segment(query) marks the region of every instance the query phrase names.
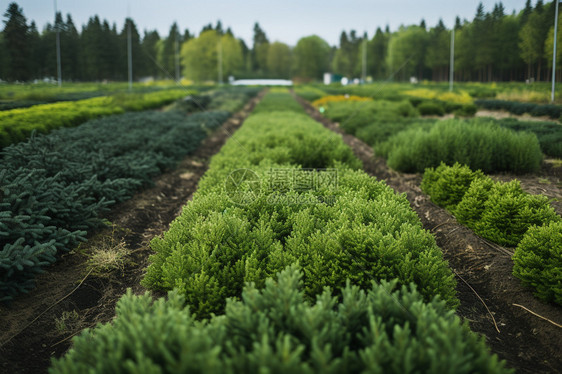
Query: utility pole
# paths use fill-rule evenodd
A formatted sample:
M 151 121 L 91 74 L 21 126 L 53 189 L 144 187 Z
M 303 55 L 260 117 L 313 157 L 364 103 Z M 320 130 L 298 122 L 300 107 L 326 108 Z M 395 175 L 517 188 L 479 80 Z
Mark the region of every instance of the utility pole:
M 57 70 L 58 86 L 62 88 L 62 73 L 61 60 L 60 39 L 60 25 L 57 24 L 57 16 L 58 12 L 57 7 L 57 0 L 54 0 L 55 13 L 55 17 L 56 39 L 56 46 L 57 66 Z
M 132 61 L 132 42 L 131 37 L 132 39 L 131 30 L 131 24 L 132 22 L 130 16 L 130 6 L 128 3 L 128 16 L 127 18 L 128 34 L 128 76 L 129 88 L 129 92 L 132 92 L 132 82 L 133 78 Z
M 222 40 L 219 40 L 218 49 L 218 81 L 219 85 L 222 85 L 223 81 L 223 76 L 222 57 Z
M 552 70 L 552 80 L 551 99 L 551 103 L 553 103 L 555 98 L 555 86 L 556 64 L 557 42 L 557 36 L 558 20 L 559 0 L 556 0 L 555 16 L 554 35 L 553 55 Z
M 367 60 L 367 40 L 366 35 L 364 38 L 362 52 L 362 80 L 364 84 L 366 81 Z
M 179 45 L 179 29 L 176 29 L 175 38 L 175 73 L 176 83 L 180 83 L 180 66 Z
M 449 87 L 449 91 L 453 91 L 454 71 L 454 51 L 455 31 L 455 24 L 453 24 L 453 26 L 451 35 L 451 39 L 450 46 L 451 44 L 450 55 L 450 70 Z

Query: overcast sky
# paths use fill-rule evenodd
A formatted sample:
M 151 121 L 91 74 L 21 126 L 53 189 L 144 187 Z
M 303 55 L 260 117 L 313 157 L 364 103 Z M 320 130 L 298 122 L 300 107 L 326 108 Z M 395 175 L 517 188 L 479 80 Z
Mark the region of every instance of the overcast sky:
M 128 12 L 127 8 L 130 3 L 130 14 L 140 30 L 157 29 L 162 37 L 167 35 L 171 24 L 176 20 L 183 31 L 186 27 L 192 32 L 198 33 L 204 25 L 221 20 L 224 28 L 230 26 L 237 37 L 242 37 L 250 46 L 253 24 L 257 21 L 265 31 L 270 41 L 278 40 L 293 46 L 303 36 L 314 34 L 321 36 L 332 45 L 336 45 L 342 30 L 355 29 L 360 36 L 366 30 L 372 36 L 377 27 L 390 26 L 391 30 L 395 30 L 401 25 L 418 24 L 424 18 L 428 26 L 434 26 L 442 17 L 448 28 L 452 25 L 456 16 L 470 20 L 474 17 L 479 0 L 291 0 L 272 1 L 268 0 L 200 0 L 194 1 L 175 0 L 58 0 L 58 8 L 65 15 L 70 12 L 79 30 L 89 17 L 96 14 L 112 23 L 116 22 L 120 31 Z M 16 1 L 23 9 L 28 20 L 34 20 L 40 30 L 54 19 L 54 0 L 20 0 Z M 524 6 L 526 0 L 503 0 L 506 12 L 510 13 L 515 9 L 519 12 Z M 492 11 L 495 1 L 483 1 L 486 11 Z M 3 14 L 11 1 L 0 0 L 0 8 Z

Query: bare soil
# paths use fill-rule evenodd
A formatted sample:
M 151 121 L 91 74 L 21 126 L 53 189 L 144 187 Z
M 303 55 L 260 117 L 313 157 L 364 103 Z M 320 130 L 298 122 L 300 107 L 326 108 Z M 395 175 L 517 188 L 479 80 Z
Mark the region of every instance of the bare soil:
M 436 241 L 457 277 L 457 294 L 461 303 L 456 313 L 468 322 L 472 330 L 484 336 L 491 350 L 507 362 L 508 367 L 515 368 L 518 373 L 562 373 L 562 329 L 528 312 L 514 304 L 522 305 L 536 313 L 562 325 L 562 307 L 546 304 L 535 298 L 530 290 L 523 287 L 518 280 L 512 276 L 512 248 L 505 248 L 485 240 L 461 224 L 446 210 L 432 203 L 419 187 L 422 179 L 421 174 L 404 174 L 391 170 L 384 159 L 374 156 L 372 148 L 360 140 L 343 132 L 338 125 L 325 118 L 306 101 L 297 98 L 309 115 L 329 129 L 342 135 L 343 141 L 352 148 L 356 156 L 363 161 L 365 171 L 371 175 L 383 180 L 398 193 L 405 193 L 412 207 L 418 214 L 424 227 L 435 235 Z M 541 193 L 553 198 L 560 198 L 560 173 L 546 165 L 540 175 L 517 176 L 524 188 L 534 193 Z M 508 180 L 516 177 L 508 175 L 496 175 L 495 179 Z M 560 214 L 559 201 L 554 205 Z
M 546 116 L 532 116 L 526 113 L 521 115 L 517 115 L 507 111 L 499 110 L 491 110 L 479 109 L 475 115 L 475 117 L 491 117 L 495 119 L 514 118 L 525 121 L 544 122 L 551 122 L 560 123 L 550 117 Z
M 171 221 L 178 216 L 182 208 L 196 190 L 198 181 L 208 167 L 209 160 L 241 125 L 263 95 L 263 93 L 251 101 L 239 112 L 226 121 L 222 126 L 201 143 L 197 151 L 180 162 L 176 169 L 154 179 L 154 186 L 137 194 L 131 199 L 114 207 L 106 217 L 113 225 L 90 236 L 88 241 L 73 251 L 64 255 L 37 279 L 37 287 L 27 295 L 21 296 L 8 306 L 0 305 L 0 319 L 2 323 L 0 334 L 0 373 L 46 373 L 52 357 L 59 357 L 70 348 L 71 337 L 88 327 L 93 327 L 99 322 L 108 322 L 113 318 L 116 301 L 130 288 L 137 294 L 145 293 L 145 289 L 140 285 L 151 253 L 149 241 L 167 230 Z M 111 271 L 93 270 L 88 265 L 88 258 L 101 248 L 123 248 L 125 253 L 124 262 Z

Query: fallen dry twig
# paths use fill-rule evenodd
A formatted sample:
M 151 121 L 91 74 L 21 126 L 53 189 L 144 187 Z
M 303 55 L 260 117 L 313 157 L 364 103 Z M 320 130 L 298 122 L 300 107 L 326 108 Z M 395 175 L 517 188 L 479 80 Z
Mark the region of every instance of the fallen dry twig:
M 559 324 L 547 318 L 540 315 L 525 307 L 521 305 L 517 304 L 513 304 L 511 305 L 519 307 L 538 317 L 549 322 L 554 325 L 560 328 L 562 328 L 562 325 Z

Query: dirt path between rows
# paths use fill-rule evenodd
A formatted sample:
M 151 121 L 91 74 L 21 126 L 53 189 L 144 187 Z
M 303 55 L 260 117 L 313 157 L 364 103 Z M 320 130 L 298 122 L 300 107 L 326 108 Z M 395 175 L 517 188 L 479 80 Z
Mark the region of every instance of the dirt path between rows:
M 37 287 L 27 295 L 18 297 L 10 306 L 0 306 L 0 319 L 2 326 L 0 333 L 0 373 L 46 373 L 52 357 L 60 357 L 70 346 L 71 337 L 87 327 L 93 327 L 96 323 L 109 321 L 113 318 L 115 303 L 130 287 L 136 295 L 146 291 L 140 284 L 151 253 L 149 243 L 152 238 L 163 233 L 195 191 L 200 178 L 207 169 L 210 158 L 217 153 L 228 138 L 236 131 L 263 96 L 262 92 L 206 139 L 195 152 L 180 162 L 177 168 L 156 178 L 153 187 L 138 193 L 131 199 L 114 207 L 106 217 L 113 225 L 93 235 L 77 249 L 63 256 L 37 279 Z M 101 248 L 121 248 L 126 254 L 123 264 L 116 269 L 108 272 L 89 271 L 87 266 L 88 256 Z
M 297 98 L 308 114 L 329 129 L 342 135 L 344 142 L 352 148 L 356 156 L 363 162 L 365 171 L 371 175 L 383 180 L 399 193 L 406 193 L 412 207 L 418 214 L 424 227 L 435 235 L 437 243 L 442 250 L 445 258 L 457 276 L 457 291 L 461 304 L 457 311 L 458 315 L 468 321 L 472 330 L 483 335 L 492 351 L 507 362 L 508 366 L 516 369 L 518 373 L 551 373 L 562 372 L 562 329 L 529 313 L 521 308 L 512 304 L 518 304 L 558 323 L 562 323 L 562 308 L 540 302 L 511 275 L 512 265 L 509 249 L 490 243 L 476 235 L 469 229 L 458 223 L 450 213 L 432 203 L 420 189 L 421 174 L 402 174 L 389 169 L 384 159 L 375 157 L 371 147 L 353 136 L 344 133 L 338 125 L 323 117 L 317 110 L 304 100 Z M 490 311 L 489 313 L 476 294 L 481 297 Z M 499 332 L 497 331 L 490 313 L 493 315 Z
M 490 117 L 496 119 L 514 118 L 522 121 L 537 122 L 548 122 L 559 123 L 557 120 L 547 116 L 531 116 L 530 114 L 526 113 L 519 115 L 514 114 L 507 111 L 501 110 L 496 110 L 478 109 L 477 114 L 476 112 L 475 117 Z

